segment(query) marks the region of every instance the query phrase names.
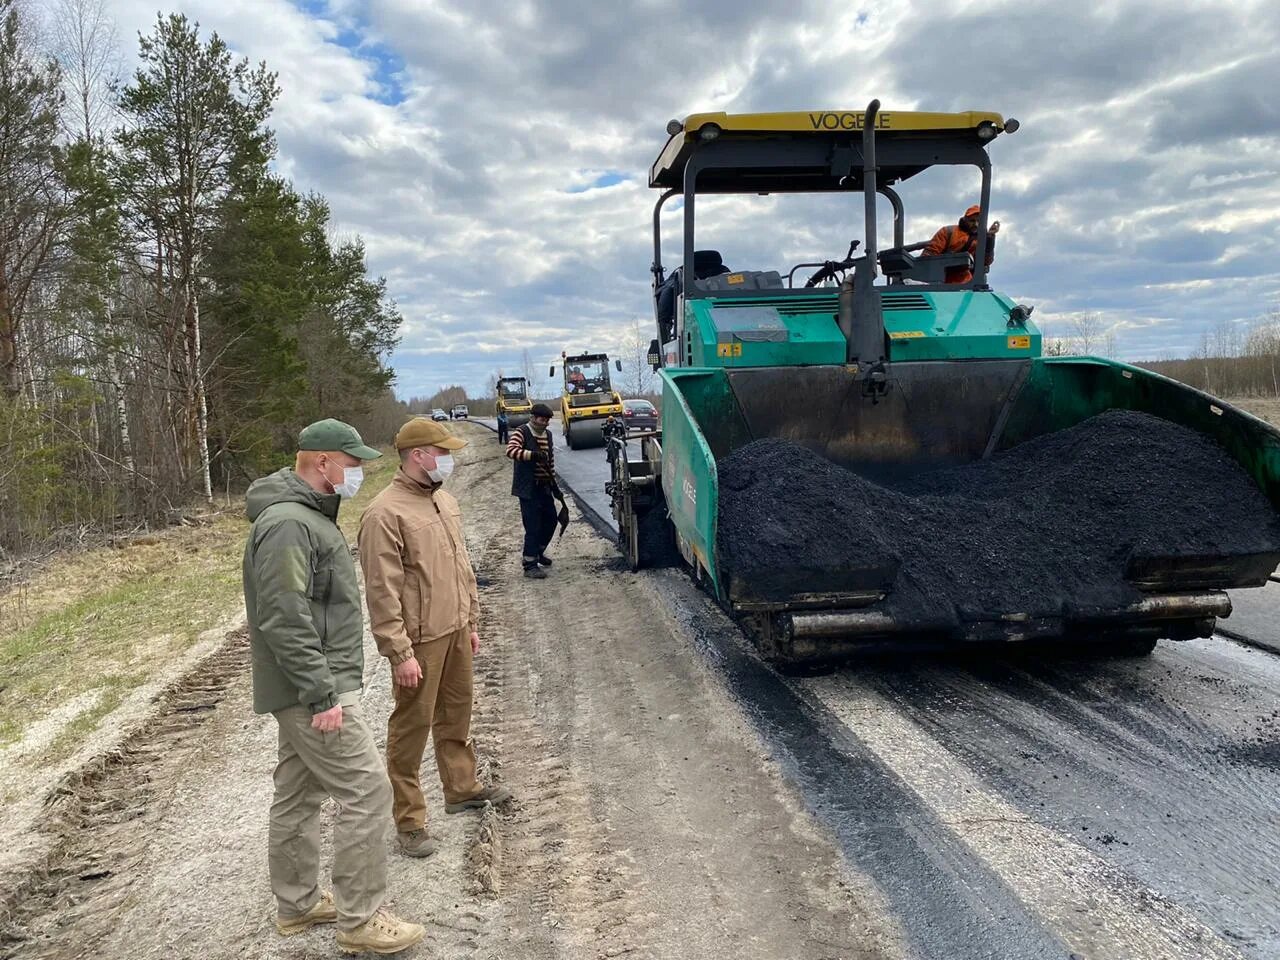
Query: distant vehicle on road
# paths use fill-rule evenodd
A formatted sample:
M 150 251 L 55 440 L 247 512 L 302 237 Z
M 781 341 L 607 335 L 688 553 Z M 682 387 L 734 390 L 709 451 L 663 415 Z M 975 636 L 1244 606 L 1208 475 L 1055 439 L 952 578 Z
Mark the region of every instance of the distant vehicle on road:
M 529 393 L 528 379 L 521 377 L 507 377 L 498 380 L 496 386 L 495 415 L 500 418 L 505 412 L 508 428 L 513 429 L 525 424 L 530 418 L 532 403 Z
M 658 411 L 650 401 L 642 399 L 625 399 L 623 403 L 623 419 L 629 432 L 653 430 L 658 429 Z
M 431 419 L 438 421 L 446 421 L 450 418 L 443 409 L 437 408 L 432 410 Z
M 468 407 L 464 404 L 457 404 L 452 408 L 451 415 L 453 419 L 467 419 L 469 416 L 469 412 Z
M 567 446 L 572 449 L 602 446 L 604 442 L 603 429 L 607 418 L 622 414 L 622 397 L 611 385 L 608 356 L 604 353 L 569 355 L 562 353 L 559 365 L 563 379 L 563 391 L 560 404 L 560 418 Z M 549 377 L 556 378 L 556 365 L 551 365 Z M 613 366 L 621 373 L 621 361 L 615 360 Z

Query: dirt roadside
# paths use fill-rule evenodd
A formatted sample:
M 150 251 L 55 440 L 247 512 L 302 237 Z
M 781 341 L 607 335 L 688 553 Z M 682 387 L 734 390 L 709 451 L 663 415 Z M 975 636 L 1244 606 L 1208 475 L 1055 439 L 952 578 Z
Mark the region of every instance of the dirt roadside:
M 455 817 L 432 814 L 431 830 L 443 839 L 441 852 L 425 863 L 391 857 L 394 908 L 428 924 L 428 942 L 409 956 L 505 958 L 698 957 L 723 956 L 818 960 L 901 956 L 898 936 L 869 884 L 849 870 L 827 835 L 804 812 L 798 797 L 772 766 L 738 705 L 731 701 L 642 579 L 623 570 L 612 547 L 579 521 L 553 547 L 553 577 L 541 583 L 522 579 L 515 558 L 520 533 L 503 460 L 490 432 L 467 424 L 473 444 L 463 452 L 455 480 L 482 586 L 484 648 L 477 664 L 476 742 L 489 775 L 512 787 L 519 799 L 507 810 Z M 57 834 L 53 870 L 26 879 L 14 913 L 0 932 L 0 955 L 28 958 L 332 957 L 330 931 L 281 940 L 273 932 L 265 859 L 266 814 L 275 747 L 274 721 L 251 715 L 242 641 L 231 641 L 210 668 L 168 699 L 157 717 L 96 773 L 75 785 L 46 823 Z M 390 707 L 389 677 L 369 645 L 365 704 L 380 731 Z M 433 812 L 443 810 L 438 785 L 428 777 Z
M 36 828 L 51 816 L 45 800 L 54 792 L 58 817 L 66 816 L 66 799 L 76 797 L 86 777 L 95 779 L 113 768 L 139 738 L 146 743 L 152 723 L 173 699 L 188 699 L 189 676 L 201 677 L 219 669 L 217 656 L 244 621 L 239 565 L 247 524 L 240 501 L 195 515 L 192 524 L 155 531 L 80 552 L 57 554 L 0 590 L 0 878 L 58 869 L 53 832 Z M 389 456 L 369 466 L 371 491 L 394 473 Z M 15 883 L 0 879 L 0 930 Z M 356 516 L 372 494 L 362 491 L 349 518 L 341 518 L 349 536 Z M 229 685 L 238 673 L 219 676 L 219 688 Z

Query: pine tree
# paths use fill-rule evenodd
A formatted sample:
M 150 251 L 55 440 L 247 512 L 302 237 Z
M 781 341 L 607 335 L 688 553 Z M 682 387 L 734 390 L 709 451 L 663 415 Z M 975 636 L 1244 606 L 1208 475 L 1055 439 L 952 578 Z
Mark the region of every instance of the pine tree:
M 274 136 L 265 125 L 278 92 L 274 76 L 263 63 L 252 69 L 247 60 L 234 61 L 225 43 L 214 32 L 206 44 L 200 42 L 198 26 L 182 15 L 159 16 L 153 35 L 140 40 L 141 65 L 122 94 L 120 106 L 128 125 L 117 136 L 124 155 L 121 180 L 131 187 L 130 209 L 139 230 L 152 232 L 157 277 L 169 287 L 176 310 L 169 319 L 177 339 L 182 340 L 188 449 L 194 448 L 204 496 L 212 499 L 207 399 L 200 313 L 201 266 L 219 208 L 234 184 L 255 168 L 264 168 L 274 151 Z
M 14 402 L 22 392 L 23 377 L 19 351 L 22 321 L 35 281 L 46 268 L 65 215 L 63 189 L 59 170 L 60 152 L 55 144 L 61 100 L 59 70 L 53 61 L 42 62 L 29 48 L 14 0 L 0 0 L 0 389 Z

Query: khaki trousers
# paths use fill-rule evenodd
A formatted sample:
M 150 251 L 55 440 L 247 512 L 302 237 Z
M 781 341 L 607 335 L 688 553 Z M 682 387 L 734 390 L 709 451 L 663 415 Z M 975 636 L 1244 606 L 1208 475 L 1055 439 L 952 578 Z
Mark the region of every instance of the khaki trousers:
M 467 629 L 413 647 L 413 653 L 422 669 L 423 677 L 416 688 L 405 688 L 393 683 L 394 706 L 389 718 L 386 749 L 388 773 L 394 795 L 393 819 L 400 832 L 425 828 L 427 810 L 420 782 L 420 770 L 428 737 L 433 739 L 437 766 L 446 803 L 460 802 L 475 795 L 480 789 L 476 776 L 476 760 L 469 734 L 473 701 L 471 631 Z
M 364 923 L 382 905 L 387 887 L 386 818 L 391 799 L 388 781 L 370 729 L 363 716 L 357 694 L 342 696 L 343 726 L 338 732 L 322 733 L 312 728 L 310 711 L 300 706 L 274 712 L 279 725 L 278 762 L 274 774 L 275 792 L 269 823 L 269 872 L 280 917 L 297 917 L 311 908 L 319 898 L 320 810 L 325 796 L 332 796 L 339 806 L 334 832 L 333 888 L 340 930 L 352 930 Z

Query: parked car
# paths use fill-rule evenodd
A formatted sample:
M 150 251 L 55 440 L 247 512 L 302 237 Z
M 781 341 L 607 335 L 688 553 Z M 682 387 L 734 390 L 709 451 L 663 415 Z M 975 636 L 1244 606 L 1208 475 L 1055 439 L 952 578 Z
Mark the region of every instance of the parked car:
M 458 404 L 453 407 L 451 413 L 452 418 L 457 419 L 465 419 L 469 417 L 469 412 L 468 407 L 464 404 Z
M 623 419 L 629 432 L 656 430 L 658 426 L 658 412 L 651 402 L 641 399 L 628 399 L 623 401 Z
M 439 408 L 432 409 L 431 419 L 438 421 L 447 421 L 449 418 L 445 411 Z

